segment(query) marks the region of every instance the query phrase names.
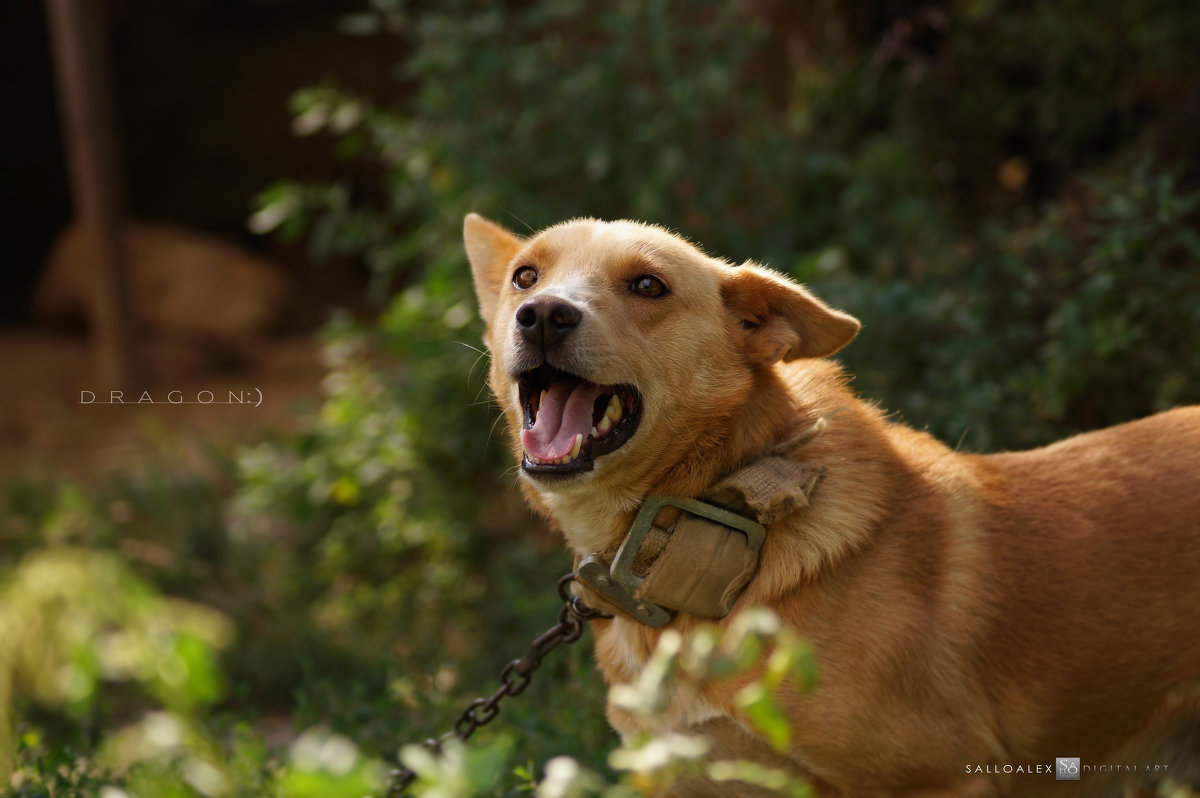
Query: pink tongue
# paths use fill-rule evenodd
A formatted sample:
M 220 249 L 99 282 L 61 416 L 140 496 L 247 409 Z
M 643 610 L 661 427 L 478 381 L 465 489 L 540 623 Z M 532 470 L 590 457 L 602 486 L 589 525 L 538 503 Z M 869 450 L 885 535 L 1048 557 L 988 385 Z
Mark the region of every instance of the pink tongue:
M 534 426 L 522 431 L 522 442 L 526 453 L 543 460 L 557 460 L 571 452 L 577 435 L 582 434 L 584 441 L 588 438 L 592 425 L 594 404 L 601 391 L 601 387 L 591 382 L 559 379 L 552 383 L 537 412 Z

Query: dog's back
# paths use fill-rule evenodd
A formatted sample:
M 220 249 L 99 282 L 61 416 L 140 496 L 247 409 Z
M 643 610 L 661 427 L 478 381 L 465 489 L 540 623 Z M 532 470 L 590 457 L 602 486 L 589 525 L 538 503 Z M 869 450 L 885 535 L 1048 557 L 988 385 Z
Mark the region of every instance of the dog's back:
M 990 687 L 1006 699 L 997 702 L 1003 737 L 1016 744 L 1012 756 L 1080 756 L 1085 763 L 1144 767 L 1162 766 L 1161 773 L 1200 781 L 1200 639 L 1186 631 L 1200 629 L 1200 407 L 1190 407 L 1080 436 L 1037 450 L 978 458 L 987 516 L 987 546 L 994 563 L 988 588 L 995 606 L 988 666 Z M 1132 742 L 1127 738 L 1130 728 L 1145 729 Z

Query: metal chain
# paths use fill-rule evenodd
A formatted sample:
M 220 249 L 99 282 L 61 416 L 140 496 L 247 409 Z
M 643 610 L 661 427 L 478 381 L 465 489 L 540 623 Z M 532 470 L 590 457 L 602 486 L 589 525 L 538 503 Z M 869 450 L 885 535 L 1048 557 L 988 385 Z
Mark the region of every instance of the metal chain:
M 440 737 L 427 740 L 421 745 L 435 752 L 439 751 L 444 743 L 453 738 L 466 742 L 479 727 L 490 723 L 500 713 L 500 704 L 506 697 L 519 695 L 530 685 L 533 672 L 537 670 L 546 654 L 562 644 L 569 644 L 581 639 L 585 621 L 613 618 L 612 614 L 588 606 L 580 596 L 571 595 L 570 585 L 576 578 L 575 573 L 569 573 L 558 579 L 557 592 L 563 603 L 555 625 L 534 639 L 524 657 L 511 660 L 500 673 L 501 686 L 488 698 L 477 698 L 470 702 L 454 722 L 453 729 Z M 400 796 L 416 778 L 416 773 L 406 766 L 391 771 L 387 796 Z

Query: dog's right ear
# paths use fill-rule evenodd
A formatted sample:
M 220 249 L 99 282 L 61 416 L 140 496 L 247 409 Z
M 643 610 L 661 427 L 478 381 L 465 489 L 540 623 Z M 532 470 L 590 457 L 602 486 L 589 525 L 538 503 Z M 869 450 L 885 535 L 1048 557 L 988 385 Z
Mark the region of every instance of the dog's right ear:
M 828 306 L 803 287 L 779 273 L 748 262 L 731 270 L 722 285 L 722 296 L 727 308 L 738 322 L 743 352 L 751 365 L 764 365 L 801 358 L 825 357 L 838 351 L 852 340 L 860 329 L 860 323 L 851 316 Z
M 507 276 L 509 263 L 523 245 L 523 240 L 502 227 L 475 213 L 470 213 L 465 217 L 463 231 L 466 250 L 471 266 L 482 319 L 490 327 L 497 303 L 499 294 Z

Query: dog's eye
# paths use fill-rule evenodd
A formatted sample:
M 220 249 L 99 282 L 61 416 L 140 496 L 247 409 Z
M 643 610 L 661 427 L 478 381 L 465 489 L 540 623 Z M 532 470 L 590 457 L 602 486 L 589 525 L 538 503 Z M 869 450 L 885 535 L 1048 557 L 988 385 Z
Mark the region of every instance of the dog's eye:
M 523 266 L 515 271 L 512 282 L 517 289 L 523 290 L 527 290 L 533 286 L 538 281 L 538 272 L 535 268 L 528 266 Z
M 664 283 L 656 277 L 645 275 L 634 279 L 630 284 L 630 290 L 637 295 L 648 298 L 659 298 L 663 296 L 667 293 L 667 289 Z

